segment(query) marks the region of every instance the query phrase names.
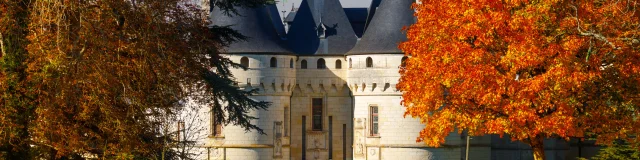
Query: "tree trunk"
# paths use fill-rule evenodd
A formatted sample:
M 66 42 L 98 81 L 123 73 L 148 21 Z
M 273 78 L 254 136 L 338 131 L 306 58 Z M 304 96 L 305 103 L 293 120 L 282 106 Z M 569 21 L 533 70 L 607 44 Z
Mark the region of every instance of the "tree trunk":
M 543 138 L 539 136 L 536 137 L 532 138 L 529 139 L 530 145 L 532 147 L 533 155 L 534 160 L 546 160 L 544 150 Z

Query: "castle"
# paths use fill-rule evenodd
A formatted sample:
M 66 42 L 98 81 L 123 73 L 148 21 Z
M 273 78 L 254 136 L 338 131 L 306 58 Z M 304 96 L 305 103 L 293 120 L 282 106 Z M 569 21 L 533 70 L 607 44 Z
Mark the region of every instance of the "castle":
M 201 140 L 201 147 L 206 150 L 201 159 L 284 159 L 333 160 L 354 159 L 360 160 L 395 159 L 441 159 L 446 160 L 475 159 L 531 159 L 531 153 L 526 145 L 493 135 L 467 139 L 466 135 L 452 133 L 442 147 L 434 148 L 416 142 L 416 138 L 424 125 L 417 119 L 403 116 L 405 109 L 401 104 L 401 92 L 395 88 L 399 78 L 399 69 L 407 57 L 396 46 L 407 38 L 401 29 L 415 22 L 414 12 L 410 7 L 414 0 L 373 0 L 369 8 L 343 8 L 338 0 L 303 0 L 298 9 L 282 19 L 274 5 L 270 5 L 260 8 L 238 8 L 239 16 L 228 16 L 217 8 L 210 14 L 213 25 L 225 26 L 229 25 L 251 39 L 233 44 L 226 48 L 226 57 L 249 68 L 248 70 L 236 69 L 232 70 L 240 87 L 244 89 L 259 89 L 259 93 L 251 97 L 257 100 L 272 102 L 268 110 L 255 111 L 249 114 L 260 119 L 253 122 L 263 129 L 268 135 L 262 135 L 256 132 L 247 132 L 242 128 L 231 125 L 225 126 L 209 123 L 209 136 Z M 571 157 L 584 156 L 594 151 L 594 147 L 575 147 L 564 141 L 551 139 L 546 141 L 548 159 L 565 159 Z

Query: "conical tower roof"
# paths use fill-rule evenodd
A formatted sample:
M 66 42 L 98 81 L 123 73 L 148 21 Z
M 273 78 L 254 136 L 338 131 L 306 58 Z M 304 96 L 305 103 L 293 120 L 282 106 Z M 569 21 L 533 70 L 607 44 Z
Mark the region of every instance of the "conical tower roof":
M 362 38 L 358 43 L 348 54 L 378 54 L 399 53 L 403 53 L 397 47 L 400 42 L 407 40 L 406 35 L 401 29 L 405 26 L 409 26 L 415 22 L 413 16 L 414 10 L 410 7 L 415 0 L 382 0 L 382 1 L 375 14 L 368 26 Z
M 227 53 L 241 53 L 248 54 L 246 53 L 269 54 L 294 54 L 287 49 L 285 44 L 278 34 L 277 30 L 284 30 L 284 28 L 275 28 L 278 27 L 282 27 L 282 25 L 274 24 L 274 22 L 279 22 L 280 18 L 279 14 L 270 12 L 270 9 L 277 7 L 274 5 L 266 5 L 262 7 L 253 8 L 237 7 L 238 16 L 230 12 L 227 16 L 222 10 L 217 7 L 214 9 L 211 16 L 213 25 L 222 26 L 232 26 L 230 27 L 248 38 L 246 41 L 240 41 L 230 44 L 230 46 L 226 48 Z
M 300 55 L 343 55 L 350 50 L 355 45 L 357 38 L 347 17 L 339 1 L 340 0 L 303 0 L 297 12 L 292 25 L 289 30 L 287 40 L 289 46 L 292 51 Z

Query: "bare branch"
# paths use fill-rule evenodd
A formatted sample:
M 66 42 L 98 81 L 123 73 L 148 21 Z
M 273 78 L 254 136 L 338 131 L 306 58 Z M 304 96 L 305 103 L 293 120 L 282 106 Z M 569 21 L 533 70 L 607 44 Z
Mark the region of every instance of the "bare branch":
M 582 32 L 578 27 L 578 32 L 580 32 L 580 35 L 585 36 L 591 36 L 599 40 L 604 42 L 605 44 L 609 45 L 615 50 L 617 50 L 621 48 L 616 46 L 611 42 L 605 37 L 603 35 L 591 32 Z
M 0 31 L 0 57 L 3 57 L 3 55 L 6 55 L 6 50 L 4 44 L 4 38 L 2 33 Z
M 617 50 L 621 48 L 619 47 L 618 47 L 607 39 L 606 37 L 601 34 L 595 33 L 591 31 L 587 32 L 583 32 L 580 26 L 580 20 L 578 16 L 578 10 L 576 6 L 574 5 L 570 5 L 575 11 L 575 16 L 572 18 L 575 18 L 577 22 L 577 30 L 581 36 L 590 36 L 602 41 L 606 44 L 611 46 L 614 50 Z

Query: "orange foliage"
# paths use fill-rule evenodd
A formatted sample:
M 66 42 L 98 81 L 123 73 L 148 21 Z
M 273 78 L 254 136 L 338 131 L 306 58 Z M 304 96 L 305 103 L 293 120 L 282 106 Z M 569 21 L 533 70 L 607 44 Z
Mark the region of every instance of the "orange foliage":
M 626 138 L 631 134 L 640 133 L 640 121 L 634 117 L 640 113 L 640 15 L 640 4 L 637 0 L 625 1 L 569 1 L 547 0 L 536 1 L 518 0 L 422 0 L 422 4 L 414 4 L 418 21 L 407 29 L 408 41 L 401 43 L 399 47 L 410 56 L 405 67 L 400 71 L 402 76 L 397 86 L 403 93 L 403 104 L 408 107 L 405 116 L 419 117 L 426 126 L 421 132 L 418 141 L 422 141 L 431 146 L 438 146 L 444 142 L 444 138 L 456 128 L 469 131 L 471 135 L 496 134 L 507 134 L 514 139 L 533 145 L 544 137 L 559 137 L 567 139 L 574 137 L 597 137 L 600 144 L 609 144 L 614 139 Z

